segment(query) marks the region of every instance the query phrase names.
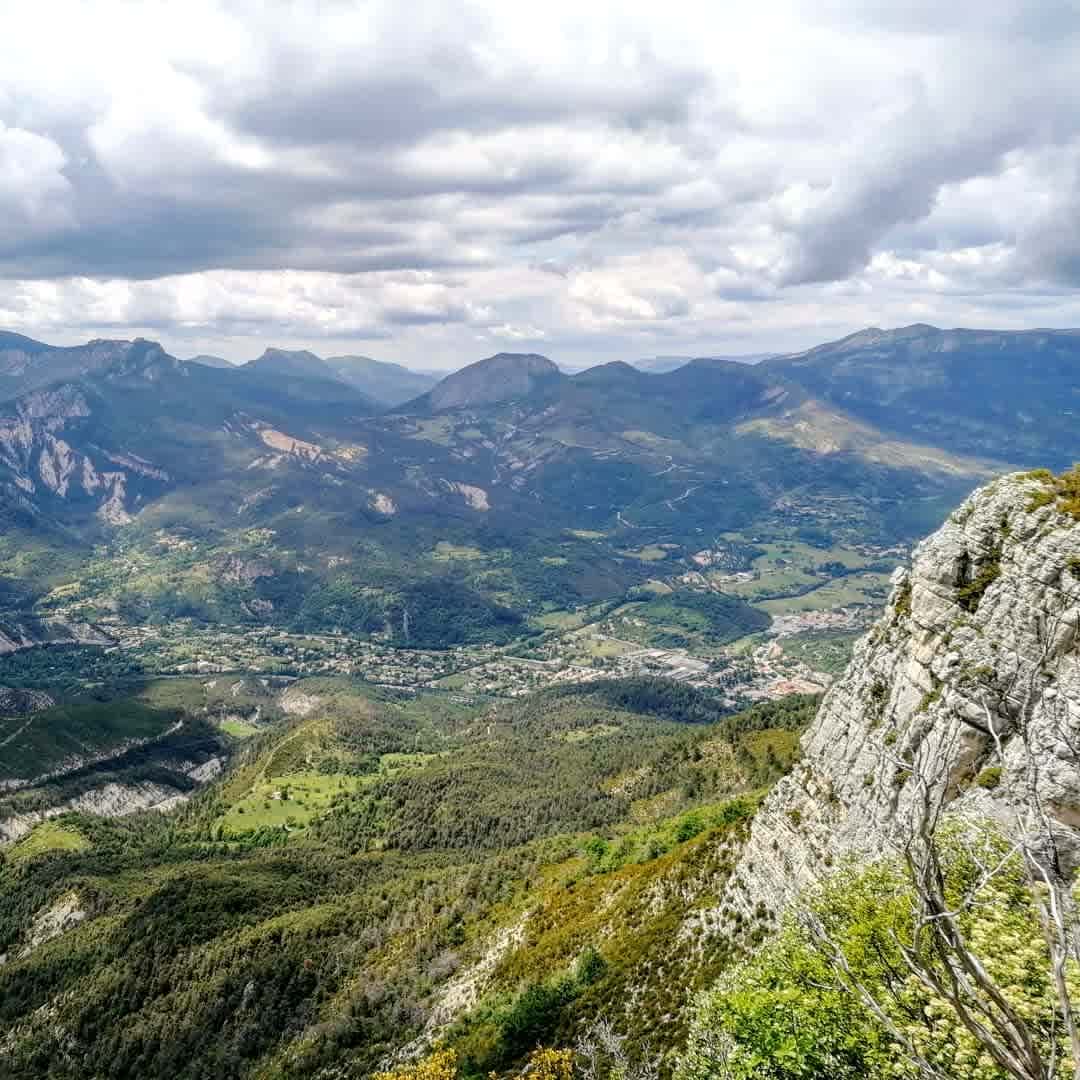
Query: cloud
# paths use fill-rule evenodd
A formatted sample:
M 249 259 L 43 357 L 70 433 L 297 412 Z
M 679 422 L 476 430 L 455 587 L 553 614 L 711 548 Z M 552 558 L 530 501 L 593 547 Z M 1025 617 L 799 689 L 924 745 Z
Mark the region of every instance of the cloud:
M 7 126 L 0 120 L 0 219 L 4 221 L 2 243 L 33 243 L 35 237 L 66 226 L 70 220 L 68 206 L 71 185 L 62 172 L 67 159 L 60 146 L 50 138 L 13 126 Z
M 863 325 L 910 321 L 991 323 L 1004 311 L 1016 324 L 1080 320 L 1069 291 L 1080 282 L 1080 14 L 1060 0 L 902 4 L 878 0 L 749 0 L 711 9 L 689 0 L 506 5 L 484 0 L 265 5 L 255 0 L 191 0 L 187 3 L 60 0 L 19 8 L 0 42 L 0 322 L 69 341 L 86 332 L 152 332 L 175 346 L 257 352 L 265 341 L 332 347 L 366 335 L 385 342 L 388 358 L 451 365 L 502 339 L 604 359 L 657 342 L 716 353 L 794 347 Z

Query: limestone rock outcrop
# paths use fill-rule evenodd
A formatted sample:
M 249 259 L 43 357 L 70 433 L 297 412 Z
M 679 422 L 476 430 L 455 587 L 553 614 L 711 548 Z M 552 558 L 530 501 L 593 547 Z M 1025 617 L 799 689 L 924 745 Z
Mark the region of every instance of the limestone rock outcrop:
M 746 913 L 781 910 L 800 890 L 821 880 L 845 855 L 871 857 L 887 852 L 909 829 L 920 796 L 919 775 L 935 777 L 952 811 L 995 817 L 1007 827 L 1036 768 L 1039 794 L 1080 853 L 1080 521 L 1048 497 L 1047 481 L 1036 474 L 1012 474 L 976 491 L 914 554 L 910 570 L 897 569 L 886 614 L 859 644 L 843 677 L 829 691 L 802 742 L 802 760 L 774 789 L 757 815 L 726 903 L 702 918 L 716 926 L 736 908 Z

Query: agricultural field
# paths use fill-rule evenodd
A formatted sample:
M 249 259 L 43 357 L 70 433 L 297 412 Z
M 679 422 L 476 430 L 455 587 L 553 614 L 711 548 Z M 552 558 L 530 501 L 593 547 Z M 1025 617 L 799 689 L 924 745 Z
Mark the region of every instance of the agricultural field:
M 815 670 L 834 675 L 842 673 L 850 659 L 854 644 L 860 636 L 860 631 L 821 632 L 807 631 L 783 639 L 781 644 L 785 654 L 796 660 L 800 661 Z

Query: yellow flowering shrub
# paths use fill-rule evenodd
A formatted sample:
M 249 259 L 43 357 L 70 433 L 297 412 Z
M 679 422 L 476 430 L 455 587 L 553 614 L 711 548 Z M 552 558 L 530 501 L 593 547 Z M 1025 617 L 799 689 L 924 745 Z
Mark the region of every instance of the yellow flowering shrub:
M 375 1074 L 372 1080 L 456 1080 L 458 1074 L 457 1069 L 456 1056 L 453 1050 L 442 1050 L 429 1055 L 417 1064 L 392 1071 Z
M 573 1051 L 567 1049 L 539 1048 L 531 1053 L 524 1075 L 531 1080 L 572 1080 L 574 1070 L 573 1059 Z
M 447 1049 L 433 1053 L 416 1064 L 391 1071 L 376 1074 L 371 1080 L 457 1080 L 458 1074 L 456 1055 L 453 1050 Z M 529 1080 L 573 1080 L 574 1070 L 573 1051 L 568 1049 L 542 1048 L 532 1051 L 521 1075 Z

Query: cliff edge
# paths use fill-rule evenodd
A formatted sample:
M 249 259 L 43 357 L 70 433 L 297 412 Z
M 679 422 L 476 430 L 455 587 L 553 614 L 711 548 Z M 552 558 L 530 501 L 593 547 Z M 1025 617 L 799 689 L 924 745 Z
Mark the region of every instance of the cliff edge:
M 802 760 L 772 791 L 757 815 L 728 895 L 700 921 L 715 930 L 737 909 L 748 915 L 781 910 L 801 890 L 816 883 L 845 855 L 870 857 L 887 852 L 906 832 L 920 797 L 919 776 L 934 776 L 950 809 L 1009 821 L 1036 771 L 1040 798 L 1062 827 L 1074 859 L 1080 847 L 1080 517 L 1060 478 L 1039 472 L 1008 475 L 975 492 L 914 554 L 911 569 L 897 569 L 886 614 L 859 644 L 843 677 L 829 691 L 802 742 Z

